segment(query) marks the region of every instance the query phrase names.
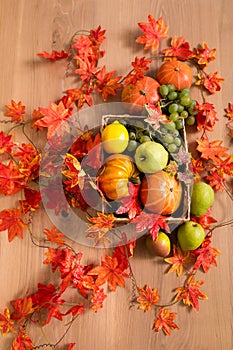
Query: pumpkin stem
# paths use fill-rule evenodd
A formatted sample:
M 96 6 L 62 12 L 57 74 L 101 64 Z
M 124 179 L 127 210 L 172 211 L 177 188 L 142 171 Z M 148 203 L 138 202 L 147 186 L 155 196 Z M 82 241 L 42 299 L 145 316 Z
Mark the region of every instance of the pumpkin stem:
M 140 90 L 139 93 L 144 96 L 146 96 L 146 92 L 144 90 Z
M 131 177 L 127 180 L 129 180 L 129 182 L 131 182 L 136 185 L 137 184 L 141 183 L 140 182 L 140 178 L 138 177 L 134 178 L 136 177 Z
M 180 71 L 180 68 L 179 67 L 175 67 L 174 70 L 176 71 Z

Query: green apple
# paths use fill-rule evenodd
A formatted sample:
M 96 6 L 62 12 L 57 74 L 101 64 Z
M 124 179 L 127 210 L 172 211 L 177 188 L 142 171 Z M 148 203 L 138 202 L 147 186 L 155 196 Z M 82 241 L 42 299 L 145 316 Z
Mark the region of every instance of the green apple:
M 146 238 L 146 246 L 151 255 L 165 257 L 169 255 L 171 247 L 170 240 L 166 234 L 164 232 L 160 231 L 159 230 L 158 236 L 156 241 L 154 242 L 152 237 L 151 235 Z
M 199 182 L 194 183 L 192 191 L 191 200 L 191 206 L 190 211 L 191 209 L 191 214 L 195 216 L 201 216 L 205 214 L 207 210 L 211 207 L 214 201 L 214 192 L 211 186 L 204 182 L 201 181 Z
M 202 226 L 199 224 L 195 222 L 192 221 L 188 221 L 179 226 L 177 236 L 180 246 L 183 251 L 194 250 L 198 248 L 201 245 L 205 238 L 205 232 Z
M 135 159 L 136 165 L 139 170 L 144 173 L 154 173 L 165 168 L 167 164 L 168 160 L 168 153 L 164 147 L 159 143 L 152 141 L 148 141 L 139 145 L 136 150 L 135 155 Z

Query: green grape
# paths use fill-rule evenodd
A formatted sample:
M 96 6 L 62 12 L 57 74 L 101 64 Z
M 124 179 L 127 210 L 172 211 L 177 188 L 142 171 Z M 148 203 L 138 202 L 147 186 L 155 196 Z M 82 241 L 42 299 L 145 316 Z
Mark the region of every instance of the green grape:
M 183 128 L 183 124 L 181 119 L 179 119 L 175 122 L 176 128 L 177 130 L 181 130 Z
M 136 150 L 138 144 L 136 140 L 129 140 L 127 148 L 128 153 L 129 152 L 134 152 L 132 151 Z
M 172 92 L 176 90 L 176 87 L 172 84 L 168 84 L 167 87 L 169 90 L 169 92 Z
M 181 139 L 179 137 L 175 137 L 174 139 L 174 143 L 178 148 L 181 144 Z
M 179 118 L 179 114 L 176 112 L 172 113 L 171 113 L 169 117 L 169 120 L 174 121 L 178 120 Z
M 198 112 L 198 110 L 192 110 L 194 109 L 190 107 L 188 108 L 189 114 L 194 115 L 196 115 Z
M 135 140 L 136 139 L 136 135 L 135 132 L 131 131 L 129 133 L 129 139 L 131 140 Z
M 189 116 L 186 120 L 186 124 L 191 126 L 192 125 L 196 124 L 195 123 L 195 117 L 193 116 Z
M 171 153 L 175 153 L 177 150 L 177 146 L 173 143 L 172 143 L 168 145 L 168 151 Z
M 175 128 L 172 132 L 173 136 L 175 137 L 179 136 L 179 131 L 176 129 Z
M 168 109 L 169 113 L 173 113 L 178 111 L 178 104 L 174 103 L 173 103 L 169 105 Z
M 176 91 L 172 91 L 170 92 L 169 92 L 168 96 L 167 96 L 170 101 L 172 101 L 176 99 L 178 95 Z
M 167 85 L 161 85 L 159 89 L 160 94 L 164 97 L 168 95 L 169 91 L 169 89 Z
M 140 138 L 139 142 L 142 143 L 149 141 L 151 141 L 150 137 L 146 135 L 142 135 Z
M 181 112 L 180 116 L 185 119 L 187 118 L 189 114 L 187 114 L 189 113 L 185 110 Z
M 125 126 L 127 123 L 125 119 L 119 118 L 117 121 L 121 124 Z
M 184 106 L 183 106 L 179 104 L 178 103 L 178 108 L 177 112 L 180 113 L 184 110 Z
M 144 129 L 144 125 L 145 126 L 143 122 L 139 120 L 135 121 L 135 124 L 136 128 L 140 129 Z
M 190 105 L 192 102 L 192 100 L 190 96 L 186 95 L 184 97 L 183 95 L 180 99 L 180 104 L 186 107 L 190 106 Z
M 166 128 L 165 127 L 161 127 L 160 129 L 161 133 L 166 134 L 168 132 Z
M 176 129 L 176 125 L 175 122 L 171 121 L 170 122 L 165 124 L 165 128 L 168 130 L 172 130 Z
M 180 97 L 185 96 L 189 96 L 190 92 L 190 89 L 188 88 L 185 88 L 181 89 L 181 90 L 179 94 Z
M 164 141 L 168 144 L 170 144 L 174 142 L 174 137 L 170 134 L 166 134 L 164 137 Z
M 191 107 L 193 109 L 196 105 L 196 101 L 194 100 L 193 99 L 190 105 L 190 109 Z

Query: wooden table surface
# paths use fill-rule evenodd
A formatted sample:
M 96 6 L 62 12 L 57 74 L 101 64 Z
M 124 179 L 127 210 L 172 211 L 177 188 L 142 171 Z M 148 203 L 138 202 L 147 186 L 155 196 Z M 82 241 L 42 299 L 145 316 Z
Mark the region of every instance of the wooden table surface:
M 137 23 L 147 21 L 148 14 L 152 14 L 157 20 L 161 15 L 169 26 L 169 36 L 183 36 L 195 47 L 205 41 L 209 47 L 217 49 L 216 61 L 211 64 L 211 71 L 218 71 L 220 76 L 225 78 L 221 92 L 208 98 L 215 106 L 219 119 L 218 125 L 211 137 L 223 139 L 226 147 L 232 147 L 225 124 L 224 110 L 233 99 L 233 47 L 232 43 L 233 35 L 232 22 L 233 4 L 232 0 L 168 0 L 130 0 L 0 0 L 0 41 L 1 45 L 0 56 L 1 67 L 0 102 L 1 120 L 5 111 L 4 106 L 13 99 L 17 101 L 21 100 L 30 113 L 39 106 L 47 107 L 49 101 L 56 101 L 67 87 L 67 82 L 64 78 L 64 62 L 46 63 L 37 57 L 36 53 L 43 51 L 61 50 L 67 44 L 74 33 L 80 29 L 91 29 L 101 25 L 106 31 L 107 39 L 103 46 L 106 51 L 105 63 L 109 72 L 115 68 L 120 75 L 127 74 L 130 63 L 136 55 L 141 56 L 145 54 L 141 46 L 135 43 L 135 39 L 140 33 Z M 65 350 L 69 342 L 78 342 L 75 349 L 84 350 L 150 350 L 154 349 L 175 350 L 231 350 L 233 346 L 232 329 L 233 322 L 232 301 L 232 227 L 227 226 L 215 231 L 213 243 L 222 253 L 218 260 L 218 268 L 212 267 L 208 273 L 199 275 L 205 282 L 201 289 L 210 297 L 205 301 L 200 301 L 200 311 L 196 312 L 180 305 L 175 305 L 172 310 L 178 312 L 177 320 L 180 330 L 172 332 L 171 337 L 152 332 L 153 314 L 144 313 L 136 308 L 129 310 L 129 301 L 131 293 L 130 283 L 109 295 L 103 308 L 97 314 L 87 312 L 74 323 L 58 349 Z M 2 312 L 11 300 L 22 297 L 28 288 L 32 292 L 36 287 L 38 282 L 45 283 L 56 280 L 49 267 L 43 264 L 44 250 L 33 246 L 28 235 L 22 240 L 17 238 L 9 244 L 6 231 L 0 233 L 0 311 Z M 147 253 L 142 252 L 135 257 L 132 263 L 140 285 L 147 283 L 159 288 L 161 295 L 170 299 L 173 288 L 179 287 L 179 281 L 174 274 L 165 274 L 167 266 L 156 260 L 151 259 Z M 232 218 L 232 203 L 225 193 L 217 193 L 212 215 L 220 221 Z M 64 329 L 64 323 L 55 321 L 44 329 L 52 344 L 57 341 Z M 80 246 L 88 260 L 97 262 L 105 252 L 101 250 Z M 34 231 L 41 232 L 48 223 L 45 213 L 36 215 L 36 221 L 33 226 Z M 36 345 L 45 343 L 43 336 L 36 327 L 30 327 L 30 333 Z M 9 350 L 14 336 L 9 334 L 0 338 L 0 350 Z M 1 197 L 1 209 L 14 207 L 16 197 Z M 20 132 L 16 132 L 16 137 L 21 137 Z M 77 249 L 79 243 L 73 243 Z

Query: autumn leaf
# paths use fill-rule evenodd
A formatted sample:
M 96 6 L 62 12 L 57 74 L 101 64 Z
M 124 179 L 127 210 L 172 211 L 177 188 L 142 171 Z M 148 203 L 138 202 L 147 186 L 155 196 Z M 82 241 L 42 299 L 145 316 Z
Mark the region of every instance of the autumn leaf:
M 42 57 L 46 59 L 48 59 L 52 61 L 59 60 L 65 58 L 69 57 L 68 56 L 68 52 L 67 52 L 64 50 L 63 50 L 59 52 L 55 50 L 53 50 L 51 54 L 45 51 L 42 52 L 37 54 L 37 56 Z
M 165 232 L 170 232 L 170 230 L 165 218 L 166 217 L 161 216 L 157 214 L 150 214 L 145 212 L 141 212 L 141 214 L 134 218 L 131 222 L 136 224 L 136 232 L 143 232 L 144 230 L 148 230 L 152 237 L 154 241 L 156 241 L 158 234 L 159 230 L 161 229 L 167 231 Z
M 200 158 L 194 159 L 192 156 L 191 158 L 191 168 L 194 175 L 194 181 L 199 181 L 201 177 L 201 175 L 200 175 L 205 169 L 203 164 L 203 160 Z
M 19 298 L 10 302 L 10 303 L 13 308 L 13 312 L 11 312 L 11 318 L 12 320 L 16 320 L 18 323 L 22 323 L 25 319 L 33 313 L 35 309 L 33 306 L 32 302 L 32 298 L 26 294 L 23 299 L 21 298 Z
M 61 100 L 58 105 L 55 103 L 51 102 L 49 108 L 44 108 L 40 107 L 39 110 L 43 117 L 35 122 L 34 124 L 48 129 L 47 138 L 51 138 L 55 131 L 61 124 L 63 122 L 70 117 L 70 110 L 64 107 L 64 106 Z
M 201 48 L 195 48 L 196 54 L 196 58 L 199 65 L 204 66 L 202 65 L 206 66 L 211 62 L 215 60 L 216 50 L 217 49 L 209 49 L 209 48 L 206 42 L 203 42 Z
M 137 301 L 139 304 L 139 309 L 141 309 L 147 312 L 151 310 L 152 306 L 158 304 L 160 297 L 158 293 L 158 289 L 156 288 L 152 290 L 152 289 L 149 285 L 145 285 L 147 286 L 143 289 L 144 288 L 138 288 L 139 296 L 138 298 L 137 296 Z
M 25 112 L 25 106 L 23 106 L 21 101 L 17 102 L 16 102 L 13 100 L 11 100 L 11 105 L 7 105 L 4 107 L 6 107 L 8 111 L 5 115 L 11 117 L 12 122 L 22 122 L 24 118 Z
M 70 343 L 67 350 L 71 350 L 75 347 L 76 343 Z
M 127 236 L 124 232 L 122 235 L 122 242 L 120 242 L 118 246 L 116 246 L 114 250 L 113 257 L 116 257 L 118 261 L 119 266 L 122 270 L 126 270 L 129 266 L 129 258 L 133 257 L 134 251 L 136 244 L 136 238 L 130 240 L 130 242 L 127 238 Z
M 19 201 L 23 214 L 25 214 L 29 211 L 35 212 L 34 211 L 39 209 L 40 207 L 40 203 L 42 199 L 41 197 L 41 193 L 38 191 L 34 190 L 30 188 L 24 188 L 24 192 L 25 200 Z
M 190 253 L 191 252 L 183 252 L 178 246 L 174 245 L 173 248 L 173 256 L 169 258 L 164 259 L 164 261 L 170 264 L 171 264 L 171 266 L 168 272 L 172 272 L 176 271 L 178 277 L 180 277 L 181 276 L 183 272 L 183 268 L 184 268 L 194 260 Z
M 226 115 L 226 116 L 228 119 L 233 121 L 233 103 L 230 102 L 229 104 L 229 108 L 227 108 L 225 109 Z
M 207 74 L 204 76 L 200 76 L 200 73 L 198 76 L 199 80 L 197 80 L 195 84 L 198 85 L 203 85 L 210 94 L 214 94 L 216 92 L 221 90 L 221 86 L 220 83 L 224 81 L 224 79 L 217 76 L 218 73 L 217 72 L 213 72 L 215 73 Z
M 88 232 L 87 237 L 90 238 L 94 239 L 95 246 L 99 244 L 104 244 L 110 240 L 106 237 L 106 235 L 110 229 L 114 227 L 114 221 L 115 219 L 113 214 L 104 214 L 100 212 L 97 212 L 97 217 L 92 217 L 87 219 L 92 223 L 87 225 L 89 226 L 88 227 L 87 232 Z
M 174 56 L 178 58 L 180 60 L 187 60 L 193 57 L 194 56 L 194 52 L 190 50 L 190 44 L 186 41 L 184 36 L 180 37 L 177 37 L 176 35 L 172 38 L 171 43 L 171 47 L 165 49 L 161 52 L 166 56 L 164 57 L 170 56 Z
M 125 286 L 124 278 L 128 278 L 128 274 L 127 274 L 119 267 L 119 263 L 116 257 L 111 257 L 106 254 L 105 257 L 105 261 L 101 261 L 101 266 L 94 267 L 88 274 L 90 275 L 97 276 L 96 280 L 95 282 L 97 286 L 103 285 L 106 282 L 108 282 L 108 285 L 111 291 L 115 291 L 118 285 L 124 288 Z
M 158 313 L 157 317 L 154 321 L 153 331 L 159 332 L 162 329 L 165 334 L 170 336 L 170 330 L 177 330 L 180 328 L 173 322 L 177 314 L 178 313 L 172 312 L 171 313 L 169 309 L 167 309 L 161 308 Z
M 60 232 L 58 232 L 56 227 L 54 225 L 51 230 L 50 230 L 46 228 L 44 229 L 44 233 L 46 236 L 48 240 L 61 246 L 64 244 L 64 234 Z
M 86 143 L 87 153 L 87 165 L 92 167 L 95 168 L 100 168 L 101 166 L 101 137 L 100 133 L 97 133 L 94 137 L 90 137 L 87 141 Z
M 96 79 L 94 90 L 101 93 L 104 100 L 105 102 L 107 99 L 109 94 L 110 95 L 115 96 L 117 92 L 116 93 L 117 90 L 122 88 L 122 83 L 121 85 L 120 81 L 122 77 L 121 76 L 113 77 L 115 75 L 116 71 L 112 71 L 108 73 L 106 73 L 106 68 L 104 65 L 101 70 L 96 73 Z
M 211 142 L 209 141 L 207 137 L 201 139 L 197 139 L 197 143 L 198 143 L 197 149 L 201 154 L 201 158 L 205 159 L 206 160 L 212 160 L 217 163 L 220 161 L 222 157 L 226 157 L 227 155 L 226 150 L 227 152 L 228 148 L 222 146 L 222 141 L 220 140 L 215 140 Z
M 68 153 L 65 158 L 64 163 L 64 169 L 62 172 L 63 175 L 70 180 L 69 183 L 70 187 L 72 188 L 78 185 L 79 183 L 79 175 L 81 170 L 81 166 L 79 161 L 72 155 Z
M 30 336 L 25 333 L 25 329 L 22 327 L 21 327 L 18 335 L 14 340 L 12 346 L 10 350 L 27 350 L 34 349 L 34 346 L 30 337 Z
M 4 154 L 5 153 L 11 153 L 13 148 L 15 145 L 14 141 L 13 143 L 12 140 L 12 135 L 6 135 L 2 130 L 0 133 L 0 155 Z
M 148 15 L 148 23 L 137 23 L 140 28 L 144 33 L 136 39 L 137 44 L 138 43 L 145 44 L 144 48 L 145 50 L 150 48 L 151 47 L 153 52 L 154 51 L 158 48 L 160 43 L 159 39 L 166 38 L 168 37 L 168 26 L 164 25 L 162 16 L 156 21 L 152 15 Z
M 198 112 L 196 116 L 197 128 L 199 130 L 205 129 L 209 131 L 213 131 L 215 124 L 219 119 L 218 119 L 216 111 L 212 103 L 205 102 L 201 104 L 197 104 L 195 107 L 195 111 L 199 111 Z
M 138 198 L 139 198 L 138 195 L 140 187 L 139 185 L 134 185 L 134 184 L 130 182 L 128 186 L 129 191 L 129 195 L 128 196 L 121 199 L 122 205 L 117 209 L 116 214 L 120 214 L 127 213 L 130 220 L 134 218 L 138 215 L 139 215 L 142 210 L 141 205 Z
M 8 230 L 8 239 L 10 243 L 16 236 L 23 238 L 23 230 L 27 228 L 26 224 L 22 221 L 21 214 L 22 214 L 20 209 L 6 209 L 0 212 L 0 231 Z
M 156 105 L 155 105 L 152 103 L 147 103 L 145 106 L 145 108 L 149 115 L 144 121 L 151 125 L 154 130 L 156 130 L 163 124 L 169 123 L 169 121 L 167 119 L 166 115 L 163 114 L 162 111 L 160 104 Z
M 133 68 L 124 78 L 124 85 L 133 84 L 134 86 L 137 82 L 139 80 L 143 78 L 144 78 L 146 71 L 150 70 L 149 69 L 149 65 L 152 61 L 153 60 L 146 59 L 143 57 L 141 58 L 135 57 L 135 60 L 131 63 L 133 67 Z
M 6 195 L 11 195 L 16 193 L 22 189 L 25 186 L 24 175 L 11 159 L 11 161 L 6 165 L 0 162 L 0 193 Z
M 212 207 L 210 207 L 207 211 L 206 213 L 201 216 L 192 216 L 191 215 L 190 220 L 198 223 L 205 229 L 209 229 L 211 224 L 217 222 L 217 220 L 212 217 L 211 216 Z
M 14 324 L 14 322 L 11 318 L 9 309 L 7 308 L 5 308 L 3 313 L 0 312 L 0 327 L 3 336 L 9 332 L 15 332 L 15 329 L 13 328 Z
M 103 303 L 105 299 L 108 296 L 104 293 L 104 289 L 103 288 L 99 288 L 95 290 L 94 291 L 91 298 L 92 309 L 95 313 L 100 309 L 103 307 Z
M 188 306 L 192 306 L 197 312 L 199 309 L 198 299 L 208 299 L 207 295 L 200 291 L 200 286 L 205 282 L 203 281 L 196 281 L 194 280 L 194 276 L 192 273 L 188 278 L 184 286 L 182 287 L 177 288 L 176 291 L 177 294 L 175 298 L 175 301 L 182 300 L 184 304 Z
M 201 247 L 191 253 L 195 256 L 197 256 L 197 259 L 195 264 L 193 268 L 195 270 L 199 269 L 201 265 L 205 273 L 209 271 L 211 265 L 213 265 L 217 267 L 217 263 L 216 256 L 221 255 L 220 251 L 216 248 L 211 246 L 211 240 L 208 236 L 202 244 Z

